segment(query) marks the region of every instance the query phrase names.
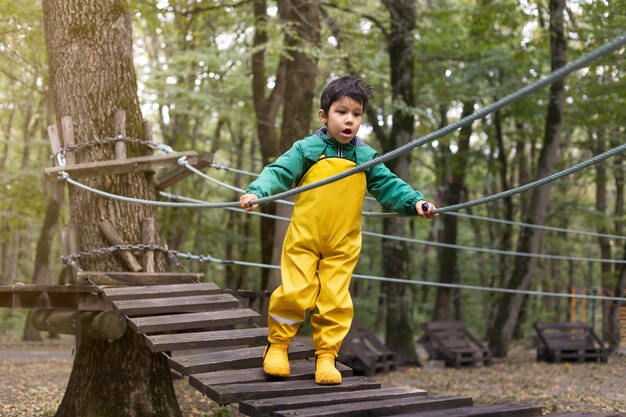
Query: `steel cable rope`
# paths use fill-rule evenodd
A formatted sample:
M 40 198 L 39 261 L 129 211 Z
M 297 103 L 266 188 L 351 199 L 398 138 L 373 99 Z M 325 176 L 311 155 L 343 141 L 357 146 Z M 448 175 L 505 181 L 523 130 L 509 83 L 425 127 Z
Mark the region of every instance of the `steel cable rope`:
M 209 255 L 194 255 L 188 252 L 182 252 L 170 249 L 165 246 L 154 244 L 123 244 L 76 253 L 66 256 L 61 256 L 61 260 L 65 263 L 78 271 L 83 271 L 77 263 L 79 258 L 110 254 L 120 250 L 154 250 L 163 252 L 174 261 L 177 267 L 189 272 L 187 268 L 181 264 L 178 258 L 229 265 L 235 265 L 257 267 L 275 269 L 280 269 L 279 265 L 271 265 L 253 262 L 230 260 L 215 258 Z M 408 284 L 409 283 L 417 285 L 436 286 L 497 292 L 519 293 L 531 295 L 542 295 L 564 297 L 626 301 L 626 298 L 601 296 L 585 295 L 524 290 L 518 290 L 503 288 L 497 288 L 460 284 L 441 283 L 429 281 L 413 280 L 402 279 L 360 274 L 354 274 L 352 276 L 356 278 Z
M 565 233 L 607 238 L 612 239 L 626 240 L 626 236 L 601 233 L 571 229 L 527 223 L 494 218 L 458 212 L 447 212 L 444 214 L 455 216 L 491 222 L 510 225 L 519 226 L 538 229 Z
M 537 291 L 529 290 L 517 290 L 505 288 L 493 287 L 488 287 L 472 285 L 446 283 L 418 280 L 412 280 L 396 278 L 391 278 L 371 275 L 359 274 L 351 274 L 354 278 L 397 283 L 441 287 L 464 289 L 492 292 L 513 293 L 531 295 L 549 296 L 565 298 L 591 299 L 613 301 L 626 301 L 626 297 L 604 296 L 550 292 Z M 232 260 L 227 260 L 204 255 L 194 255 L 187 253 L 172 251 L 178 258 L 193 260 L 201 262 L 208 262 L 226 265 L 234 265 L 272 269 L 280 269 L 280 266 L 252 262 Z
M 450 211 L 442 214 L 455 216 L 508 225 L 520 226 L 542 230 L 598 237 L 622 240 L 626 240 L 626 236 L 571 229 L 549 226 L 535 224 L 508 220 L 482 216 L 459 212 L 454 212 Z M 258 174 L 247 171 L 240 170 L 221 164 L 213 163 L 211 167 L 229 172 L 234 172 L 250 176 L 258 177 Z M 395 213 L 381 213 L 364 211 L 363 216 L 370 216 L 373 214 L 389 216 L 398 215 Z M 212 178 L 209 180 L 220 185 L 226 184 Z M 373 197 L 367 195 L 364 199 L 376 201 Z M 239 191 L 245 192 L 245 190 L 236 189 Z M 194 201 L 202 202 L 199 199 Z M 178 198 L 180 196 L 174 196 Z
M 493 201 L 504 197 L 513 195 L 549 183 L 583 169 L 589 166 L 594 165 L 608 158 L 626 150 L 626 144 L 622 145 L 561 171 L 522 186 L 478 199 L 463 203 L 434 210 L 435 213 L 446 212 L 471 207 Z M 142 199 L 117 195 L 93 188 L 72 179 L 67 172 L 63 171 L 59 173 L 59 178 L 64 180 L 77 187 L 101 196 L 122 201 L 155 206 L 172 207 L 205 208 L 218 208 L 239 207 L 239 202 L 228 202 L 214 203 L 204 202 L 188 203 L 166 202 Z M 362 212 L 363 216 L 400 216 L 399 213 Z M 187 161 L 185 156 L 179 159 L 179 164 L 188 168 L 196 171 L 206 178 L 212 178 L 190 166 Z M 217 180 L 211 179 L 213 181 L 224 185 L 230 188 L 238 189 Z
M 261 175 L 260 174 L 249 171 L 233 168 L 229 166 L 213 162 L 209 166 L 216 169 L 234 173 L 241 174 L 253 177 L 258 177 Z M 365 199 L 369 201 L 377 201 L 374 197 L 366 195 Z
M 538 253 L 519 252 L 504 250 L 463 245 L 438 242 L 398 236 L 390 235 L 369 231 L 361 231 L 362 235 L 370 236 L 385 239 L 421 244 L 438 247 L 443 247 L 478 252 L 515 256 L 519 256 L 535 258 L 561 260 L 590 262 L 624 264 L 626 260 L 599 258 L 578 257 L 572 256 L 544 254 Z M 286 217 L 259 212 L 248 212 L 239 208 L 227 208 L 227 210 L 263 217 L 271 218 L 277 220 L 289 222 L 290 219 Z M 187 201 L 187 202 L 200 201 L 195 199 L 172 194 L 160 191 L 160 195 L 168 199 Z
M 221 181 L 214 178 L 208 175 L 194 167 L 186 160 L 179 162 L 180 165 L 191 171 L 197 175 L 213 183 L 233 191 L 245 194 L 246 190 L 233 186 Z M 396 216 L 400 214 L 393 212 L 374 212 L 364 211 L 361 215 L 368 217 L 387 217 Z M 274 203 L 276 203 L 291 206 L 295 206 L 294 202 L 286 200 L 275 200 Z M 372 200 L 377 201 L 372 197 L 368 197 Z M 200 200 L 194 200 L 200 202 Z M 365 198 L 368 199 L 367 195 Z
M 626 44 L 626 33 L 597 48 L 588 54 L 581 57 L 552 72 L 545 77 L 510 94 L 479 111 L 465 117 L 445 127 L 399 147 L 389 152 L 343 172 L 315 182 L 267 197 L 256 200 L 250 201 L 250 205 L 264 204 L 291 196 L 336 181 L 365 170 L 373 166 L 393 159 L 413 149 L 446 135 L 506 106 L 513 103 L 553 82 L 563 78 L 570 73 L 585 66 L 596 59 L 613 51 Z M 466 208 L 496 199 L 479 200 L 433 210 L 434 214 Z M 501 194 L 497 198 L 502 198 L 511 194 Z
M 588 63 L 626 44 L 626 35 L 623 35 L 587 54 L 554 71 L 547 76 L 510 94 L 481 110 L 443 128 L 422 137 L 360 165 L 322 180 L 267 197 L 248 202 L 251 205 L 264 204 L 288 197 L 336 181 L 365 170 L 375 165 L 392 159 L 417 147 L 443 136 L 469 124 L 507 105 L 519 100 L 525 96 L 565 76 L 575 70 L 583 67 Z M 60 172 L 59 177 L 80 188 L 110 198 L 114 198 L 123 201 L 156 206 L 177 207 L 196 207 L 215 208 L 238 207 L 239 202 L 205 203 L 194 203 L 190 204 L 162 202 L 119 196 L 96 189 L 72 180 L 67 172 Z M 550 181 L 545 179 L 533 182 L 517 188 L 479 199 L 451 206 L 436 209 L 431 212 L 437 214 L 475 206 L 502 198 L 545 184 L 575 171 L 557 177 L 549 176 Z M 613 155 L 610 150 L 589 160 L 594 162 L 581 167 L 577 170 L 596 163 Z M 599 158 L 607 154 L 604 158 Z

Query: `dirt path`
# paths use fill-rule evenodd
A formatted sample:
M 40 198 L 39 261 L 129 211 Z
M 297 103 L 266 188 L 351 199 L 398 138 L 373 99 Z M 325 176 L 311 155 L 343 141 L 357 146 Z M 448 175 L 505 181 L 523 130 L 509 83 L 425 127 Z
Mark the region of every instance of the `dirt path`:
M 537 363 L 531 350 L 516 349 L 507 360 L 488 367 L 456 369 L 444 368 L 406 368 L 373 378 L 388 386 L 413 386 L 428 390 L 432 394 L 464 395 L 474 397 L 475 403 L 520 402 L 538 404 L 544 406 L 544 412 L 569 411 L 608 411 L 626 413 L 626 356 L 612 356 L 608 364 L 553 364 Z M 65 344 L 52 345 L 8 343 L 0 343 L 0 417 L 42 417 L 53 416 L 62 398 L 71 370 L 73 361 L 71 345 Z M 177 379 L 174 384 L 184 417 L 209 417 L 218 407 L 190 386 L 186 379 Z

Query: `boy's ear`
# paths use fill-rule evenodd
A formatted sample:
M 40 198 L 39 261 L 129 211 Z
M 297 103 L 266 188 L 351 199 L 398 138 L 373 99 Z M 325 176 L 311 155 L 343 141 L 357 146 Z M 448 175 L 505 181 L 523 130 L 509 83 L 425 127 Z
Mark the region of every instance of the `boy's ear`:
M 318 112 L 318 115 L 321 120 L 325 123 L 327 123 L 327 117 L 323 109 L 320 108 Z

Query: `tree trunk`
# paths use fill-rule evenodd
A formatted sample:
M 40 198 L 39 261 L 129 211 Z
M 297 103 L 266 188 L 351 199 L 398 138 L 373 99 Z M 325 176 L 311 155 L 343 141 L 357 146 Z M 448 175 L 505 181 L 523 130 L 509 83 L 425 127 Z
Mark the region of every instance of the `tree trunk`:
M 49 185 L 49 194 L 47 198 L 44 221 L 42 226 L 35 253 L 34 268 L 32 282 L 34 284 L 50 284 L 50 254 L 63 202 L 64 190 L 63 184 L 55 183 Z M 30 310 L 26 322 L 23 334 L 23 340 L 38 341 L 42 340 L 40 333 L 32 324 L 31 320 L 34 310 Z
M 411 0 L 383 0 L 390 15 L 391 27 L 387 40 L 391 70 L 391 82 L 392 98 L 394 102 L 401 102 L 405 104 L 393 113 L 393 124 L 390 136 L 379 137 L 383 150 L 387 152 L 413 140 L 414 124 L 414 117 L 410 109 L 416 104 L 413 91 L 414 71 L 414 32 L 416 25 L 417 3 Z M 386 283 L 384 287 L 387 304 L 386 331 L 386 344 L 396 352 L 400 364 L 417 364 L 417 357 L 413 337 L 413 294 L 409 285 Z M 411 279 L 408 243 L 387 239 L 382 242 L 384 265 L 383 269 L 385 276 Z M 383 219 L 383 233 L 396 236 L 409 236 L 409 222 L 407 218 L 398 217 Z M 410 155 L 405 155 L 386 163 L 390 170 L 403 179 L 409 179 Z M 373 119 L 371 123 L 375 125 L 377 120 Z
M 80 1 L 44 0 L 43 5 L 51 84 L 59 123 L 62 116 L 73 116 L 76 143 L 115 135 L 113 124 L 115 112 L 120 108 L 126 111 L 126 133 L 128 137 L 142 137 L 142 121 L 137 94 L 136 78 L 133 65 L 130 9 L 125 1 Z M 163 355 L 151 353 L 145 345 L 142 337 L 128 330 L 124 337 L 113 342 L 95 340 L 77 335 L 77 349 L 73 368 L 65 394 L 57 412 L 57 417 L 181 416 L 171 381 L 171 374 Z M 103 199 L 80 189 L 70 188 L 70 212 L 73 226 L 79 231 L 81 250 L 86 251 L 107 246 L 97 226 L 102 220 L 108 220 L 114 225 L 125 242 L 134 243 L 141 241 L 141 225 L 143 218 L 155 218 L 155 208 Z M 156 191 L 143 172 L 81 180 L 87 185 L 116 194 L 154 200 Z M 84 269 L 96 271 L 121 271 L 123 266 L 114 258 L 109 256 L 80 260 Z M 114 159 L 113 146 L 99 146 L 76 153 L 77 163 Z M 145 147 L 128 145 L 128 156 L 145 155 Z M 163 256 L 158 256 L 157 271 L 164 271 L 166 262 Z
M 276 129 L 276 118 L 284 97 L 284 76 L 286 61 L 281 59 L 278 66 L 275 84 L 270 93 L 266 96 L 268 78 L 265 65 L 265 53 L 264 48 L 269 39 L 266 28 L 268 23 L 267 12 L 267 0 L 254 0 L 255 33 L 253 42 L 254 52 L 251 60 L 253 101 L 256 119 L 256 127 L 263 166 L 271 162 L 279 153 L 279 144 Z M 269 265 L 272 261 L 272 255 L 274 247 L 273 238 L 276 221 L 270 218 L 262 217 L 260 221 L 261 225 L 260 230 L 261 262 Z M 263 269 L 261 273 L 262 277 L 261 289 L 267 289 L 271 270 Z M 262 212 L 269 214 L 275 214 L 276 208 L 275 204 L 260 207 Z
M 538 163 L 537 178 L 542 178 L 548 175 L 553 171 L 560 144 L 565 92 L 564 87 L 564 81 L 560 80 L 551 84 L 543 144 Z M 525 295 L 507 293 L 500 298 L 493 328 L 489 331 L 489 343 L 494 355 L 505 358 L 519 315 Z M 563 22 L 563 14 L 566 0 L 550 0 L 550 31 L 551 61 L 552 71 L 565 65 L 567 48 Z M 507 288 L 519 290 L 527 290 L 530 285 L 536 262 L 536 258 L 518 257 L 515 261 L 515 265 Z M 545 185 L 533 190 L 526 222 L 543 225 L 548 207 L 550 186 Z M 518 252 L 538 253 L 543 231 L 534 228 L 523 228 L 517 247 Z
M 460 203 L 465 184 L 465 168 L 469 146 L 469 141 L 472 131 L 472 126 L 470 125 L 461 129 L 459 136 L 457 153 L 453 154 L 449 149 L 446 153 L 448 162 L 446 168 L 446 173 L 444 181 L 442 201 L 444 205 L 454 205 Z M 457 259 L 458 249 L 444 247 L 439 249 L 439 274 L 438 281 L 444 283 L 459 283 Z M 442 320 L 461 319 L 459 308 L 455 306 L 455 315 L 452 314 L 453 294 L 458 295 L 458 291 L 454 291 L 450 288 L 437 287 L 434 315 L 434 320 Z M 441 232 L 441 239 L 443 243 L 455 245 L 457 241 L 458 228 L 457 230 L 458 216 L 442 216 L 443 228 Z M 463 104 L 462 118 L 472 114 L 474 102 L 470 101 Z
M 305 52 L 309 47 L 318 48 L 320 37 L 319 33 L 320 7 L 318 0 L 282 0 L 278 2 L 279 17 L 296 31 L 295 36 L 288 33 L 285 38 L 287 57 L 282 57 L 278 67 L 275 86 L 267 98 L 265 92 L 267 83 L 264 54 L 261 48 L 252 56 L 253 80 L 253 92 L 257 122 L 257 129 L 264 164 L 271 162 L 277 155 L 289 149 L 295 140 L 306 136 L 310 129 L 317 63 L 316 59 Z M 275 264 L 279 263 L 283 240 L 288 224 L 264 218 L 261 221 L 261 241 L 263 262 Z M 255 0 L 255 47 L 260 48 L 269 40 L 264 26 L 267 22 L 265 0 Z M 264 271 L 263 289 L 272 291 L 280 284 L 280 271 Z M 289 207 L 280 206 L 275 208 L 271 206 L 262 210 L 278 215 L 290 217 L 291 211 Z M 277 114 L 281 103 L 283 107 L 282 124 L 279 140 L 275 127 Z M 262 317 L 266 317 L 269 300 L 265 300 Z M 283 93 L 289 91 L 288 96 Z
M 615 233 L 622 235 L 624 231 L 623 229 L 624 207 L 624 159 L 622 155 L 618 155 L 615 159 L 614 163 L 615 191 Z M 610 304 L 607 338 L 610 352 L 616 352 L 620 346 L 620 331 L 619 312 L 624 303 L 619 301 L 615 301 Z M 617 281 L 615 286 L 614 295 L 622 297 L 626 296 L 626 264 L 622 264 L 618 271 Z M 623 250 L 623 258 L 626 259 L 626 243 Z

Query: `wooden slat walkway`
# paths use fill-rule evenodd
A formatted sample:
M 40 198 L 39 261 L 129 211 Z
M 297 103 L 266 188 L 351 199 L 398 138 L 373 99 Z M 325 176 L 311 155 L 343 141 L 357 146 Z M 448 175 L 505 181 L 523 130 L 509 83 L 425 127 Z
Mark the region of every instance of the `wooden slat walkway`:
M 220 404 L 238 404 L 239 412 L 247 416 L 317 417 L 426 416 L 437 417 L 486 416 L 542 416 L 541 407 L 535 405 L 503 404 L 474 406 L 471 397 L 432 395 L 421 389 L 384 387 L 364 377 L 353 377 L 351 368 L 339 363 L 336 365 L 344 377 L 342 385 L 322 386 L 314 383 L 314 347 L 294 342 L 290 347 L 291 375 L 288 379 L 268 378 L 261 372 L 262 357 L 267 339 L 267 328 L 259 327 L 260 315 L 251 309 L 240 307 L 237 299 L 232 295 L 223 293 L 216 285 L 204 283 L 185 283 L 181 284 L 120 287 L 100 287 L 105 299 L 126 316 L 132 329 L 145 337 L 146 344 L 153 352 L 163 352 L 171 368 L 189 377 L 190 384 L 200 392 Z M 585 413 L 552 414 L 552 417 L 611 417 L 619 414 Z

